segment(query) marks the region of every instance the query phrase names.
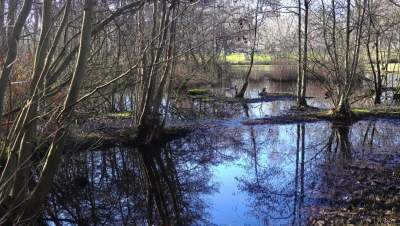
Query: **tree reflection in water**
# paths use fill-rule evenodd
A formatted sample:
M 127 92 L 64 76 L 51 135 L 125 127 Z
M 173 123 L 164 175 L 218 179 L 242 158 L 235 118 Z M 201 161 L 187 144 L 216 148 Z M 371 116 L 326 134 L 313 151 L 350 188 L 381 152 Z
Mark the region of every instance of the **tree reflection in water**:
M 349 139 L 350 133 L 350 127 L 351 125 L 333 123 L 331 126 L 331 136 L 330 134 L 326 147 L 327 155 L 327 162 L 337 162 L 337 158 L 341 163 L 351 162 L 352 158 L 352 150 L 351 143 Z
M 60 225 L 66 224 L 91 225 L 203 225 L 215 223 L 227 223 L 254 224 L 260 222 L 265 225 L 299 225 L 306 224 L 313 207 L 324 206 L 335 206 L 349 191 L 337 192 L 343 187 L 337 176 L 345 175 L 351 165 L 363 159 L 377 158 L 386 151 L 394 154 L 400 144 L 400 139 L 396 139 L 400 131 L 386 122 L 361 122 L 351 126 L 323 122 L 306 124 L 244 126 L 232 121 L 232 123 L 216 123 L 197 130 L 188 136 L 166 144 L 132 148 L 116 148 L 105 150 L 95 150 L 82 153 L 71 153 L 66 157 L 57 177 L 56 186 L 49 198 L 48 207 L 43 215 L 43 220 Z M 245 116 L 249 117 L 251 109 L 244 107 Z M 392 128 L 392 133 L 386 134 L 387 127 Z M 232 219 L 221 219 L 232 215 Z M 251 217 L 245 218 L 248 211 Z M 238 207 L 240 212 L 233 213 Z M 232 198 L 237 200 L 230 202 Z
M 324 199 L 315 192 L 323 186 L 332 182 L 323 181 L 328 178 L 320 178 L 321 174 L 321 164 L 327 163 L 337 165 L 341 165 L 351 160 L 352 156 L 351 151 L 351 144 L 349 140 L 349 136 L 350 126 L 344 125 L 332 124 L 325 136 L 323 132 L 323 126 L 319 132 L 315 129 L 316 125 L 311 125 L 307 126 L 303 123 L 288 127 L 296 132 L 293 135 L 292 139 L 295 144 L 295 149 L 293 155 L 291 150 L 278 149 L 278 151 L 288 153 L 287 159 L 294 157 L 293 162 L 285 162 L 281 164 L 291 164 L 289 165 L 278 165 L 262 157 L 263 154 L 254 155 L 254 168 L 255 174 L 250 173 L 246 176 L 239 179 L 239 185 L 241 190 L 248 194 L 251 200 L 252 214 L 256 216 L 266 225 L 269 225 L 281 222 L 285 224 L 300 225 L 306 224 L 307 219 L 309 214 L 310 206 L 316 203 L 324 204 Z M 253 153 L 258 153 L 255 140 L 257 139 L 254 134 L 254 128 L 250 128 L 250 140 L 252 141 Z M 274 148 L 277 144 L 266 141 L 267 147 L 258 148 L 262 151 L 271 152 L 268 148 Z M 278 135 L 263 139 L 277 139 Z M 282 132 L 282 129 L 276 129 L 276 133 Z
M 66 156 L 60 169 L 52 192 L 48 201 L 48 207 L 43 215 L 43 220 L 58 225 L 70 223 L 80 225 L 179 225 L 208 224 L 207 204 L 203 199 L 206 194 L 214 193 L 217 186 L 210 181 L 211 177 L 210 166 L 224 161 L 228 161 L 233 157 L 222 154 L 217 147 L 241 145 L 231 136 L 210 136 L 211 134 L 200 130 L 192 135 L 165 145 L 144 146 L 137 148 L 114 148 L 107 150 L 95 150 L 77 154 L 73 153 Z
M 251 200 L 252 214 L 256 215 L 263 223 L 265 225 L 270 225 L 279 222 L 290 222 L 290 218 L 293 224 L 297 224 L 302 218 L 301 210 L 304 200 L 304 176 L 305 126 L 304 125 L 297 125 L 297 132 L 296 155 L 294 173 L 294 180 L 286 184 L 280 184 L 286 180 L 279 181 L 281 177 L 288 177 L 286 170 L 273 164 L 269 165 L 256 158 L 262 158 L 263 153 L 259 153 L 259 155 L 254 155 L 254 175 L 250 173 L 248 176 L 240 178 L 239 183 L 240 189 L 248 194 Z M 253 143 L 254 153 L 258 153 L 256 145 L 256 137 L 252 137 Z M 254 136 L 254 128 L 250 128 L 250 132 L 251 136 Z M 262 151 L 269 151 L 262 148 L 259 149 Z

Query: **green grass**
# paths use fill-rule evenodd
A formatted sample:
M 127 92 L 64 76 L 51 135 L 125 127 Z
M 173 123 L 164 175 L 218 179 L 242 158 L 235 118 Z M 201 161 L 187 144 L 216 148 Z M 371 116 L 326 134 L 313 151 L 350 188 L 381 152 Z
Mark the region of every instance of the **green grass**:
M 355 108 L 351 110 L 352 112 L 357 114 L 358 113 L 369 113 L 372 111 L 368 109 L 357 108 Z
M 398 74 L 400 71 L 400 63 L 389 63 L 388 65 L 388 69 L 386 70 L 381 70 L 381 75 L 384 76 L 389 76 L 390 79 L 390 76 Z M 366 72 L 370 79 L 372 79 L 372 69 L 370 64 L 366 64 L 365 67 Z M 377 69 L 376 66 L 377 65 L 373 65 L 375 66 L 375 70 Z
M 246 54 L 242 53 L 234 53 L 226 55 L 226 61 L 229 63 L 236 64 L 240 63 L 244 63 L 248 61 L 246 57 Z
M 398 71 L 400 68 L 400 64 L 398 63 L 392 63 L 388 64 L 388 70 L 389 72 Z
M 225 56 L 226 62 L 233 64 L 249 64 L 250 62 L 250 55 L 245 53 L 232 53 Z M 273 58 L 272 56 L 267 54 L 255 53 L 254 56 L 254 63 L 259 64 L 267 64 L 271 63 Z
M 188 95 L 192 96 L 196 96 L 207 95 L 209 91 L 206 89 L 191 89 L 187 91 Z
M 131 118 L 133 116 L 132 112 L 128 111 L 125 111 L 123 112 L 109 113 L 105 114 L 106 117 L 115 118 Z
M 400 64 L 398 63 L 389 63 L 388 66 L 388 72 L 396 72 L 400 70 Z M 365 65 L 367 66 L 367 70 L 370 71 L 372 71 L 372 69 L 370 65 L 370 64 Z M 376 66 L 374 63 L 375 68 L 376 70 Z
M 352 112 L 357 116 L 363 117 L 372 116 L 384 116 L 399 117 L 400 115 L 400 109 L 397 107 L 384 107 L 380 108 L 376 108 L 368 109 L 358 108 L 352 109 Z

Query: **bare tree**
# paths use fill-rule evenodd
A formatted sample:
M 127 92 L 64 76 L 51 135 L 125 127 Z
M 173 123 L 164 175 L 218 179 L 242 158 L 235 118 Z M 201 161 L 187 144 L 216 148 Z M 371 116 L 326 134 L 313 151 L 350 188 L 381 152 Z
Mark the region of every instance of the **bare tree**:
M 2 63 L 6 50 L 6 41 L 5 43 L 6 38 L 5 34 L 6 34 L 4 17 L 5 13 L 5 0 L 0 0 L 0 41 L 0 66 L 3 62 Z
M 330 11 L 328 11 L 324 0 L 321 1 L 322 9 L 322 31 L 324 47 L 327 55 L 327 59 L 314 59 L 314 62 L 324 71 L 327 82 L 326 86 L 328 89 L 329 97 L 332 98 L 335 107 L 333 113 L 338 116 L 342 116 L 347 117 L 351 115 L 350 104 L 351 106 L 351 97 L 354 93 L 354 88 L 356 84 L 360 79 L 361 75 L 360 61 L 361 49 L 365 24 L 367 0 L 357 0 L 354 5 L 350 0 L 346 0 L 345 5 L 345 19 L 338 21 L 338 15 L 339 7 L 335 1 L 331 1 Z
M 303 4 L 300 0 L 298 2 L 298 67 L 297 90 L 297 105 L 300 107 L 307 107 L 306 94 L 307 83 L 308 69 L 308 33 L 310 0 L 304 0 Z M 304 5 L 304 43 L 302 37 L 303 34 L 302 29 L 302 9 Z M 303 44 L 303 49 L 302 47 Z
M 243 98 L 247 89 L 249 82 L 250 77 L 254 63 L 254 60 L 255 50 L 257 46 L 258 40 L 257 41 L 258 35 L 257 37 L 258 31 L 258 13 L 260 6 L 260 0 L 257 0 L 256 8 L 255 13 L 255 21 L 253 37 L 253 42 L 251 51 L 250 56 L 250 64 L 249 68 L 245 77 L 245 81 L 240 90 L 236 95 L 236 97 L 241 98 Z
M 28 16 L 32 5 L 32 0 L 25 0 L 15 23 L 13 23 L 13 16 L 16 10 L 16 7 L 12 7 L 16 4 L 16 0 L 12 0 L 9 2 L 8 19 L 8 23 L 9 29 L 8 27 L 7 46 L 7 53 L 5 61 L 3 65 L 2 70 L 0 76 L 0 118 L 2 117 L 3 111 L 5 95 L 8 79 L 9 81 L 10 76 L 17 53 L 18 44 L 23 27 Z
M 69 90 L 64 103 L 63 108 L 58 117 L 59 128 L 54 135 L 41 171 L 39 179 L 32 192 L 28 195 L 28 186 L 30 179 L 27 163 L 31 157 L 31 149 L 32 141 L 27 140 L 33 130 L 27 129 L 17 132 L 24 135 L 17 135 L 14 141 L 14 147 L 17 145 L 21 147 L 18 153 L 16 148 L 11 149 L 11 153 L 1 178 L 2 184 L 2 203 L 7 203 L 9 213 L 4 216 L 10 220 L 14 217 L 14 223 L 22 223 L 36 216 L 51 186 L 52 180 L 55 175 L 61 152 L 64 145 L 64 137 L 68 130 L 68 124 L 73 112 L 74 107 L 82 81 L 86 74 L 86 64 L 90 50 L 91 34 L 93 22 L 93 9 L 95 4 L 94 0 L 87 0 L 85 2 L 78 59 L 76 63 Z M 48 49 L 44 47 L 48 33 L 49 24 L 48 20 L 43 20 L 44 25 L 42 28 L 41 44 L 39 44 L 37 57 L 43 58 L 35 60 L 35 66 L 34 77 L 39 77 L 44 63 L 45 51 Z M 25 107 L 25 117 L 31 117 L 33 106 L 38 106 L 29 101 Z M 49 16 L 51 9 L 51 1 L 45 1 L 43 9 L 43 16 Z M 19 118 L 19 121 L 25 124 L 23 127 L 16 125 L 16 129 L 20 129 L 28 126 L 30 122 L 23 122 L 24 118 Z M 14 182 L 14 186 L 6 186 L 12 182 Z M 11 201 L 8 194 L 11 192 Z M 37 78 L 37 83 L 42 79 Z M 17 162 L 14 156 L 18 156 Z M 13 171 L 18 173 L 14 175 Z

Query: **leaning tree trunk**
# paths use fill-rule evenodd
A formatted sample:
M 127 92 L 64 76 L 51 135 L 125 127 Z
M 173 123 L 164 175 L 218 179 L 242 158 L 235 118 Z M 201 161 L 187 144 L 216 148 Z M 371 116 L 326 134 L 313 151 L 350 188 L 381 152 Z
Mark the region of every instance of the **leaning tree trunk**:
M 256 49 L 257 42 L 258 24 L 258 13 L 260 2 L 260 0 L 257 0 L 256 11 L 255 16 L 255 20 L 254 37 L 253 44 L 250 57 L 250 64 L 249 69 L 246 75 L 244 84 L 243 84 L 241 89 L 240 90 L 236 95 L 237 98 L 243 98 L 247 89 L 248 86 L 251 73 L 254 63 L 255 47 Z
M 236 95 L 237 98 L 243 98 L 248 87 L 250 77 L 251 73 L 254 63 L 255 45 L 254 47 L 253 45 L 252 50 L 250 57 L 250 64 L 249 69 L 246 75 L 244 84 L 243 85 L 239 92 Z
M 4 102 L 7 85 L 8 80 L 9 80 L 12 68 L 17 55 L 17 50 L 19 39 L 32 5 L 33 0 L 25 0 L 23 4 L 22 8 L 14 25 L 11 32 L 8 36 L 7 45 L 7 54 L 6 59 L 1 72 L 0 79 L 0 120 L 3 113 Z M 8 12 L 11 14 L 14 12 Z
M 42 28 L 34 62 L 30 93 L 31 97 L 26 106 L 28 106 L 27 113 L 23 129 L 24 134 L 21 140 L 16 142 L 20 143 L 18 160 L 14 186 L 13 191 L 13 198 L 14 202 L 18 200 L 21 201 L 27 198 L 28 192 L 28 184 L 30 176 L 31 157 L 33 153 L 35 138 L 34 138 L 36 130 L 36 123 L 34 119 L 37 115 L 38 101 L 37 93 L 42 79 L 40 79 L 44 66 L 49 40 L 49 33 L 51 24 L 50 22 L 52 6 L 52 0 L 44 0 L 42 9 Z
M 5 5 L 5 0 L 0 0 L 0 65 L 2 64 L 4 59 L 3 58 L 5 54 L 6 50 L 6 44 L 5 40 L 7 40 L 5 34 L 6 34 L 5 29 L 4 19 Z
M 3 111 L 5 95 L 6 90 L 9 79 L 13 66 L 15 60 L 17 55 L 17 49 L 20 36 L 25 23 L 30 11 L 32 4 L 32 0 L 25 0 L 21 10 L 13 27 L 7 29 L 7 53 L 5 62 L 4 62 L 0 76 L 0 120 L 1 120 Z M 1 174 L 0 181 L 0 201 L 3 202 L 8 199 L 13 186 L 14 178 L 14 173 L 16 169 L 18 160 L 17 153 L 8 154 L 7 162 Z M 9 1 L 9 9 L 7 17 L 10 27 L 13 22 L 16 9 L 15 1 Z M 10 144 L 14 147 L 17 147 L 18 144 Z M 21 119 L 23 116 L 23 112 L 20 115 Z M 20 134 L 19 137 L 23 137 Z
M 65 135 L 68 131 L 68 124 L 73 112 L 75 103 L 77 99 L 82 81 L 86 74 L 86 65 L 90 50 L 91 36 L 93 15 L 93 11 L 95 4 L 95 0 L 85 0 L 84 7 L 84 13 L 81 32 L 80 45 L 78 57 L 75 67 L 69 91 L 64 103 L 63 109 L 59 116 L 60 127 L 55 134 L 50 147 L 37 184 L 29 199 L 26 203 L 22 219 L 26 220 L 36 216 L 40 210 L 40 208 L 50 190 L 53 179 L 56 173 L 57 167 L 61 156 L 61 152 L 64 147 L 64 139 Z
M 70 6 L 71 0 L 68 0 L 65 6 L 63 19 L 58 29 L 51 48 L 46 57 L 45 52 L 48 40 L 50 24 L 49 20 L 43 19 L 42 31 L 36 55 L 33 72 L 32 86 L 30 97 L 27 101 L 18 118 L 16 118 L 8 138 L 11 143 L 7 149 L 9 157 L 1 175 L 0 182 L 3 186 L 1 189 L 0 198 L 1 200 L 9 199 L 15 202 L 23 200 L 29 195 L 27 191 L 28 189 L 27 185 L 30 178 L 29 174 L 33 147 L 34 141 L 35 129 L 34 125 L 37 105 L 39 98 L 39 91 L 36 87 L 43 79 L 44 75 L 50 64 L 51 59 L 66 23 Z M 51 14 L 51 0 L 44 0 L 42 18 L 49 18 Z M 44 58 L 47 61 L 44 63 Z

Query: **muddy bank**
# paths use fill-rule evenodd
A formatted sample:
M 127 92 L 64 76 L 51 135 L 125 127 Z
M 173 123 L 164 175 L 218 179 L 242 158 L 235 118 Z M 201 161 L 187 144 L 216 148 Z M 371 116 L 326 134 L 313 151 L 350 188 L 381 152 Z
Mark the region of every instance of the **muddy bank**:
M 136 126 L 132 124 L 133 120 L 129 117 L 121 117 L 118 115 L 117 117 L 113 116 L 103 116 L 88 118 L 83 124 L 71 126 L 70 130 L 66 137 L 65 148 L 69 152 L 76 152 L 97 149 L 104 149 L 112 147 L 133 147 L 139 145 L 139 141 L 137 139 L 138 135 L 138 131 Z M 194 124 L 190 125 L 168 126 L 161 129 L 158 142 L 164 144 L 176 139 L 182 138 L 198 127 L 200 125 Z M 47 139 L 47 141 L 36 145 L 38 150 L 46 150 L 51 144 L 51 139 Z
M 118 146 L 123 147 L 129 146 L 131 147 L 139 145 L 140 141 L 137 140 L 138 135 L 136 127 L 125 129 L 121 129 L 115 130 L 111 128 L 105 128 L 101 131 L 94 131 L 90 133 L 76 134 L 70 134 L 67 138 L 67 149 L 77 151 L 89 150 L 101 148 L 105 148 Z M 181 138 L 185 136 L 196 128 L 195 125 L 187 126 L 166 127 L 160 130 L 160 136 L 158 142 L 162 144 L 167 143 L 173 140 Z

